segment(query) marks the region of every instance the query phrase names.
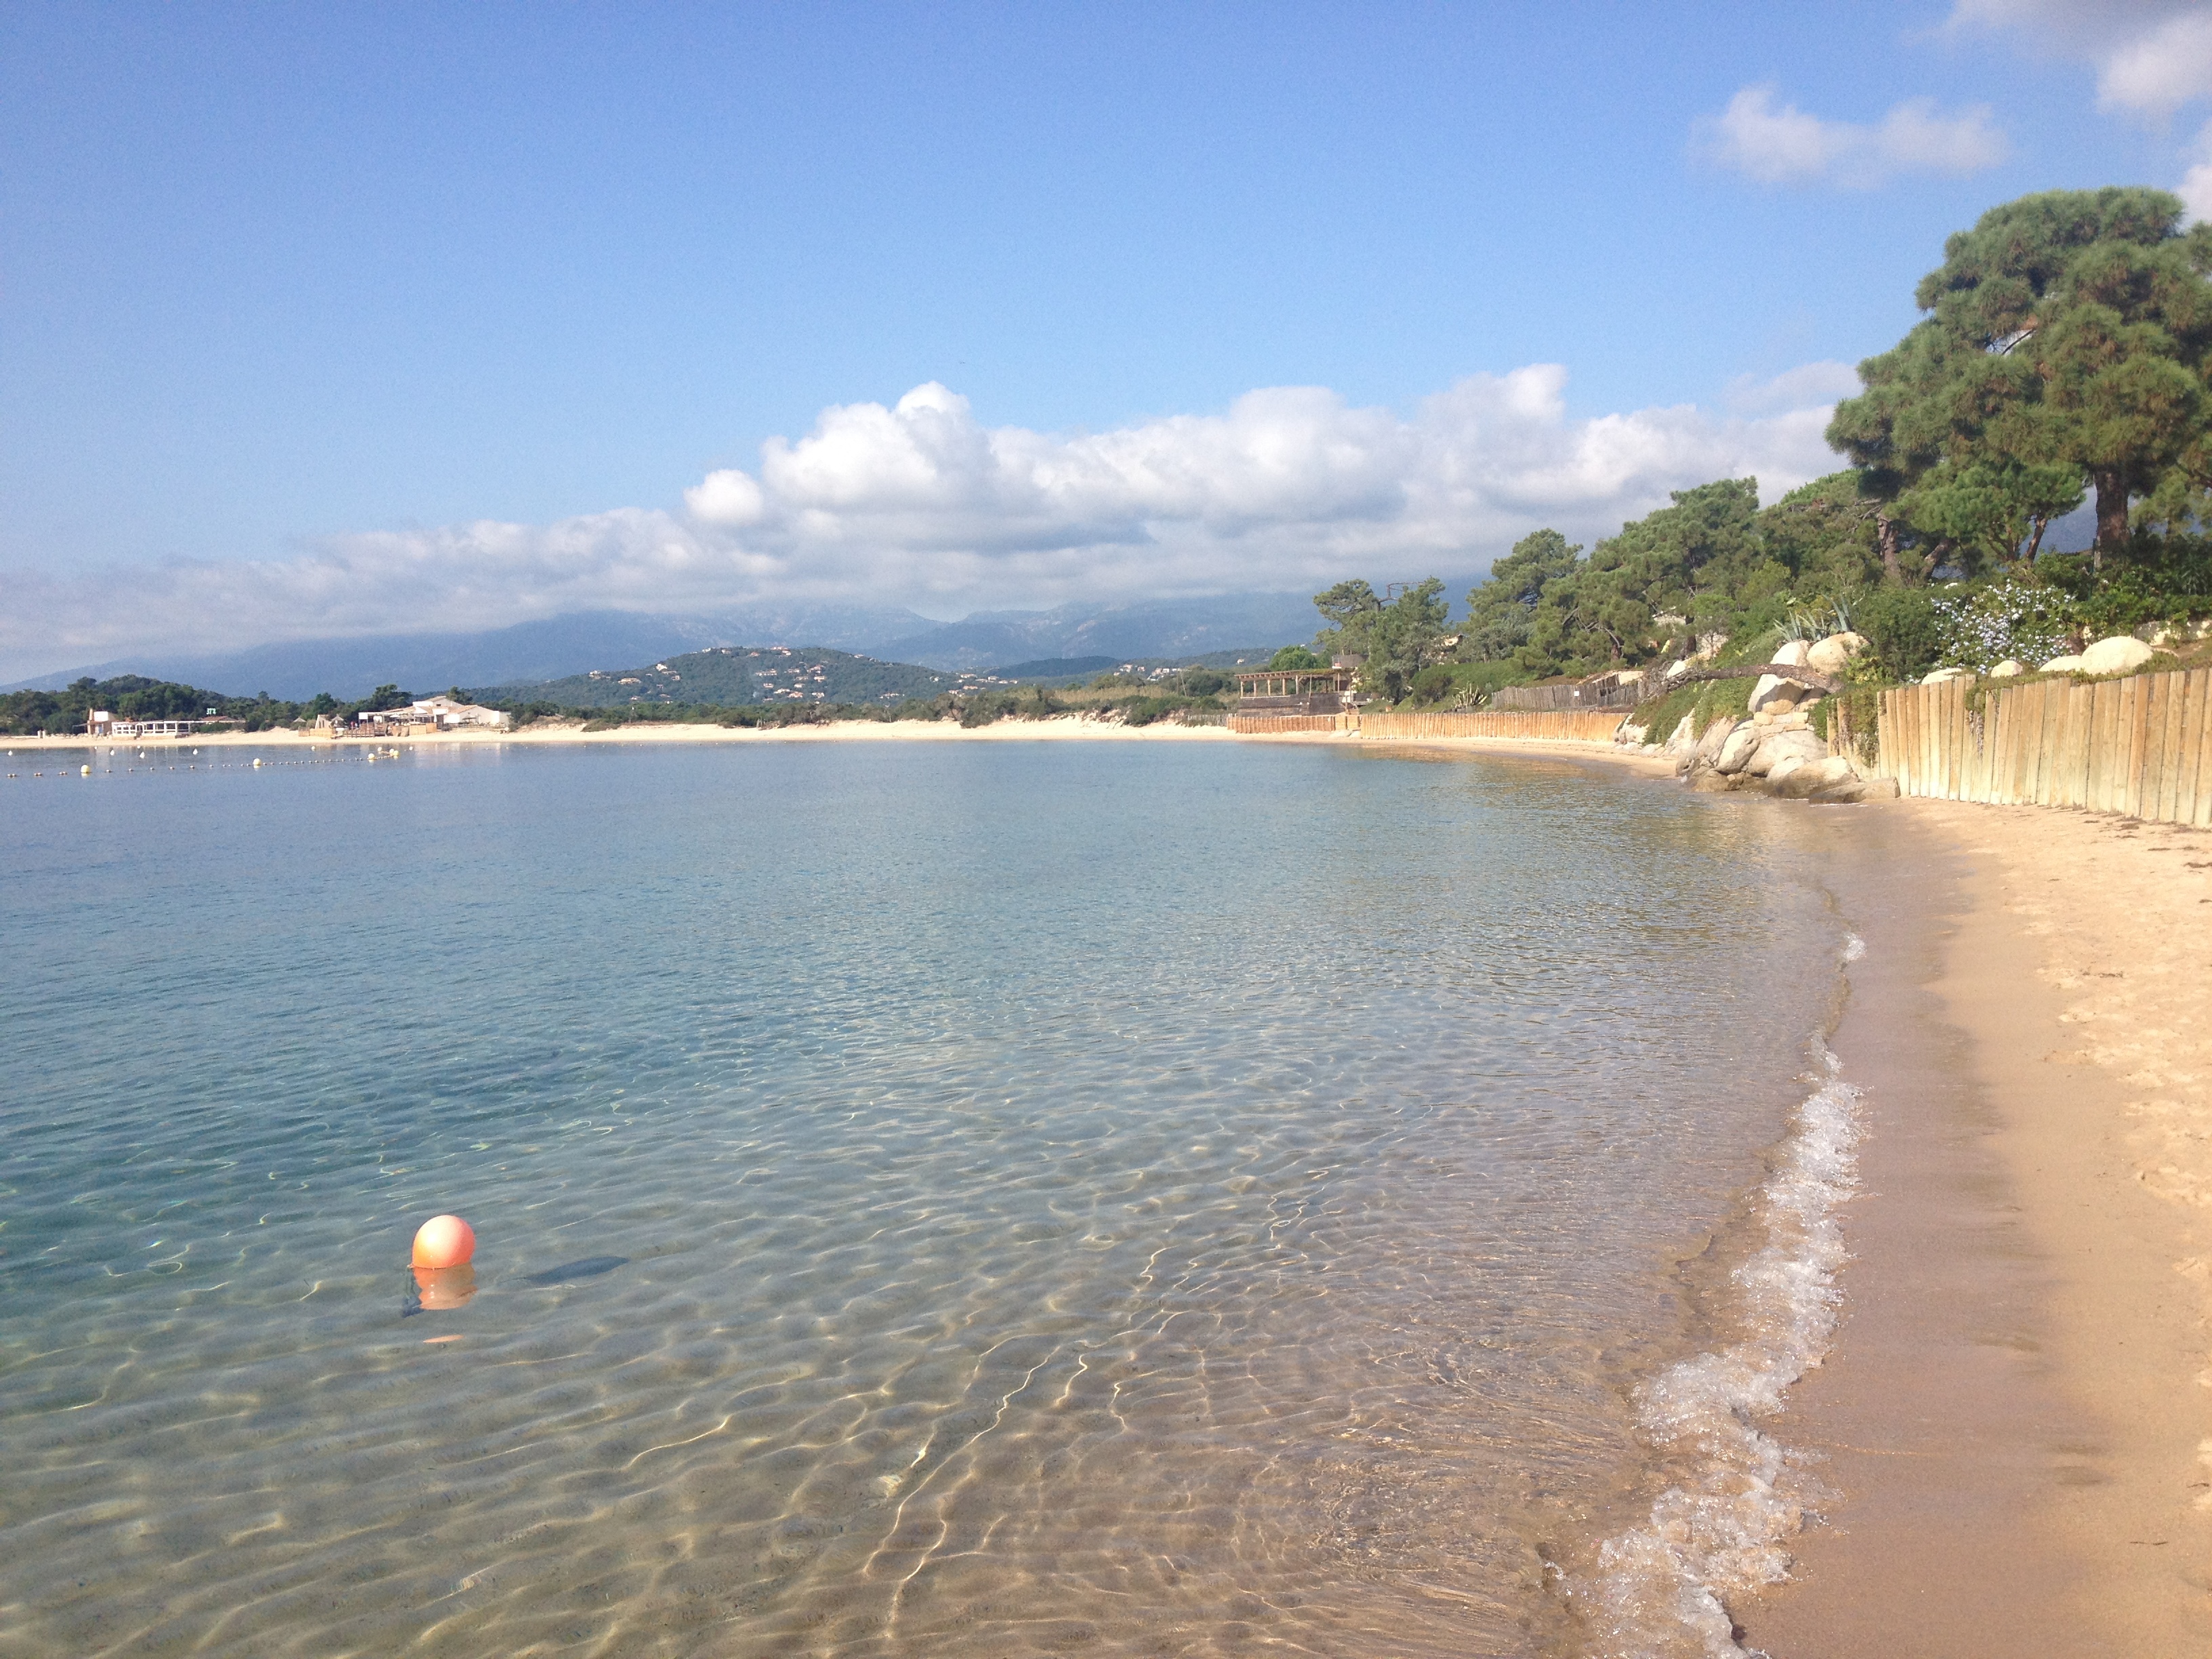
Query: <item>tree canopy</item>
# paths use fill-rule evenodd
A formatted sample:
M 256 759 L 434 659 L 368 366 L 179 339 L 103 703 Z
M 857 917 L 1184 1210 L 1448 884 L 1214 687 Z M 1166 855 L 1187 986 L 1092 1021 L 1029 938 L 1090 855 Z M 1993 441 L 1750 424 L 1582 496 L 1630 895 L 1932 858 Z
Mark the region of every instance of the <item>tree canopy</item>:
M 1438 653 L 1449 611 L 1442 580 L 1430 578 L 1385 599 L 1364 580 L 1342 581 L 1315 598 L 1315 605 L 1329 623 L 1316 637 L 1315 644 L 1323 654 L 1354 656 L 1363 659 L 1356 684 L 1362 689 L 1396 701 L 1404 696 L 1414 677 Z
M 264 692 L 249 699 L 138 675 L 122 675 L 100 681 L 82 676 L 60 691 L 24 690 L 0 696 L 0 731 L 15 735 L 74 733 L 84 732 L 90 711 L 102 708 L 125 720 L 204 720 L 215 710 L 218 718 L 236 721 L 250 731 L 264 730 L 323 710 L 271 698 Z M 317 701 L 331 708 L 343 707 L 323 693 Z
M 1471 661 L 1509 659 L 1528 641 L 1533 617 L 1549 583 L 1573 574 L 1583 548 L 1569 543 L 1559 532 L 1546 527 L 1516 541 L 1509 554 L 1493 562 L 1486 580 L 1468 594 L 1468 614 L 1463 631 L 1463 653 Z
M 1863 393 L 1838 405 L 1827 437 L 1857 465 L 1885 520 L 1906 523 L 1941 550 L 2006 558 L 2039 544 L 2044 526 L 2095 491 L 2098 564 L 2125 549 L 2132 501 L 2164 521 L 2195 520 L 2212 478 L 2205 377 L 2212 353 L 2212 226 L 2183 227 L 2183 204 L 2166 191 L 2133 187 L 2034 194 L 1995 208 L 1946 242 L 1944 264 L 1921 281 L 1915 299 L 1925 316 L 1895 348 L 1860 365 Z M 1893 540 L 1885 544 L 1893 579 L 1903 576 Z

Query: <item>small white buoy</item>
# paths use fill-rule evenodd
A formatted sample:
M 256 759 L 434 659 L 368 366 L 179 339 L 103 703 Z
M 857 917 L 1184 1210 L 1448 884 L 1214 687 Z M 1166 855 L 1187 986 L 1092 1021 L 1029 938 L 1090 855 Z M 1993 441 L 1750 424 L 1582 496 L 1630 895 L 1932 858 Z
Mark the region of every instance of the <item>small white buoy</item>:
M 81 775 L 88 777 L 91 774 L 92 769 L 87 764 L 81 767 Z
M 253 768 L 258 769 L 262 765 L 262 760 L 258 757 L 255 757 L 252 763 Z

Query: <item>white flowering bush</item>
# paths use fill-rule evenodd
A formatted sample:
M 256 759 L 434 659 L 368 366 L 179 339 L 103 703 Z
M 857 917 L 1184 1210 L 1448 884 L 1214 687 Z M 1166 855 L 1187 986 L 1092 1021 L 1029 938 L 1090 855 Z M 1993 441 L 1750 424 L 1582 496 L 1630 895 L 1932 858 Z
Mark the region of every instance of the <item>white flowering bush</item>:
M 2062 653 L 2075 620 L 2067 595 L 2049 586 L 2010 579 L 1983 587 L 1934 597 L 1938 665 L 1983 672 L 2009 658 L 2033 667 Z

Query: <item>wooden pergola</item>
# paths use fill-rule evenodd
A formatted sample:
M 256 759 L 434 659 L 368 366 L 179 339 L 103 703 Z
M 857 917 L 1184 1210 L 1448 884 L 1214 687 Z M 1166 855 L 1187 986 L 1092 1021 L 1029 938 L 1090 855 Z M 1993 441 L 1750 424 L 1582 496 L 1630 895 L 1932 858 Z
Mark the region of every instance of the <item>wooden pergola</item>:
M 1236 670 L 1241 710 L 1247 712 L 1323 714 L 1337 712 L 1352 683 L 1354 670 L 1347 665 L 1304 669 L 1251 668 Z
M 1262 669 L 1237 671 L 1240 697 L 1307 696 L 1322 694 L 1339 694 L 1350 687 L 1352 671 L 1347 668 L 1322 668 L 1306 670 L 1274 670 Z

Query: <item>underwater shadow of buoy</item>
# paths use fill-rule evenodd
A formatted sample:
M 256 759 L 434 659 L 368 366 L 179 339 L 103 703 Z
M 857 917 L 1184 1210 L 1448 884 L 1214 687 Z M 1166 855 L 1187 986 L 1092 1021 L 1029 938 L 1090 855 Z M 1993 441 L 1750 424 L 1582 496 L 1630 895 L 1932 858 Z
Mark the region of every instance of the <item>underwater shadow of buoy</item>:
M 524 1277 L 522 1283 L 533 1286 L 550 1286 L 605 1273 L 629 1263 L 630 1258 L 617 1255 L 602 1255 L 580 1259 Z

